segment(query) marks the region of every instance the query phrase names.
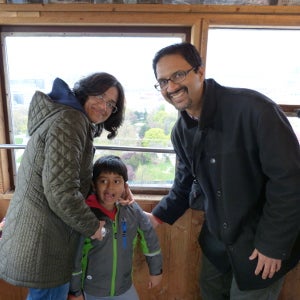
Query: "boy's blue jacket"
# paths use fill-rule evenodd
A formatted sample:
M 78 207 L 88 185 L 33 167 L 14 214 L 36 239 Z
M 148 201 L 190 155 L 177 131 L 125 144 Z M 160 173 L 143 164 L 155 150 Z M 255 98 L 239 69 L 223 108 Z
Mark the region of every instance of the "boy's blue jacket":
M 126 292 L 132 286 L 132 270 L 134 247 L 138 239 L 147 262 L 150 275 L 159 275 L 162 271 L 162 257 L 158 238 L 148 218 L 144 213 L 140 206 L 136 203 L 126 206 L 116 205 L 116 212 L 114 218 L 107 215 L 99 204 L 95 195 L 90 195 L 86 201 L 99 220 L 105 220 L 105 227 L 108 231 L 102 241 L 86 238 L 82 238 L 78 250 L 76 258 L 75 267 L 70 286 L 70 293 L 77 295 L 81 295 L 81 288 L 88 294 L 100 297 L 120 295 Z

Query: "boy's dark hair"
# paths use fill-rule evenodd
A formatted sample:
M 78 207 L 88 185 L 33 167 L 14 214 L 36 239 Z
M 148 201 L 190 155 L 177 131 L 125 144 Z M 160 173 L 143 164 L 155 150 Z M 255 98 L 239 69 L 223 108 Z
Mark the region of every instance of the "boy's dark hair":
M 128 180 L 128 175 L 127 168 L 125 164 L 121 159 L 120 157 L 112 155 L 106 155 L 108 156 L 103 156 L 96 160 L 93 167 L 93 182 L 95 183 L 101 172 L 106 172 L 110 173 L 110 172 L 118 174 L 122 176 L 125 182 L 129 181 Z
M 172 55 L 176 54 L 180 55 L 193 67 L 194 67 L 195 72 L 201 65 L 202 67 L 202 60 L 198 51 L 195 46 L 190 43 L 184 42 L 183 43 L 179 43 L 170 45 L 158 51 L 155 55 L 152 66 L 154 71 L 155 77 L 157 78 L 156 66 L 159 60 L 163 57 L 167 55 Z

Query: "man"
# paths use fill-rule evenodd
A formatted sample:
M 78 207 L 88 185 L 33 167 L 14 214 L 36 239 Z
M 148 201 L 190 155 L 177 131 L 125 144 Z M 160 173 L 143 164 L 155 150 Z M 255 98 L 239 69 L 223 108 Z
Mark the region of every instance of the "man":
M 180 111 L 180 116 L 172 131 L 171 139 L 178 158 L 178 163 L 174 183 L 170 191 L 154 209 L 150 217 L 155 227 L 161 222 L 172 224 L 189 208 L 204 209 L 205 219 L 199 238 L 203 254 L 200 286 L 203 300 L 234 300 L 274 300 L 278 298 L 285 274 L 298 263 L 300 255 L 300 237 L 299 233 L 300 213 L 300 159 L 299 144 L 285 115 L 276 104 L 265 96 L 253 90 L 224 87 L 212 79 L 205 79 L 201 58 L 195 47 L 187 42 L 169 46 L 160 50 L 153 59 L 153 69 L 158 82 L 155 86 L 167 101 Z

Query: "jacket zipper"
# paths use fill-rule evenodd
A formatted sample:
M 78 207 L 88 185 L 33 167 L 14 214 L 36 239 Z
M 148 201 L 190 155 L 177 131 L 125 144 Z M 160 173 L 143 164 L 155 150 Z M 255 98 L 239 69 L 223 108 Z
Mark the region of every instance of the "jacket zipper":
M 119 211 L 117 211 L 117 213 L 115 217 L 115 219 L 112 224 L 113 232 L 113 259 L 112 274 L 111 285 L 110 296 L 114 296 L 115 294 L 115 286 L 117 269 L 117 265 L 118 249 L 118 242 L 117 238 L 118 228 L 118 217 Z

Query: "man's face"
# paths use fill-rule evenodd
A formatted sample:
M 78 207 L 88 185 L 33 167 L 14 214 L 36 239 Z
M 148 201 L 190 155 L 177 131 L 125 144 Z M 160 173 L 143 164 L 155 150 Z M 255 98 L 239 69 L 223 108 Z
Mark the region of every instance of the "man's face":
M 156 65 L 157 79 L 160 82 L 166 82 L 167 79 L 167 84 L 161 91 L 163 97 L 177 109 L 181 111 L 185 110 L 192 115 L 196 116 L 200 116 L 201 106 L 201 99 L 203 91 L 203 81 L 204 79 L 203 68 L 199 67 L 196 71 L 190 69 L 194 66 L 191 66 L 181 55 L 176 54 L 172 55 L 167 55 L 161 58 Z M 185 78 L 181 81 L 176 83 L 172 80 L 168 80 L 169 78 L 175 79 L 179 71 L 183 71 L 186 73 Z

